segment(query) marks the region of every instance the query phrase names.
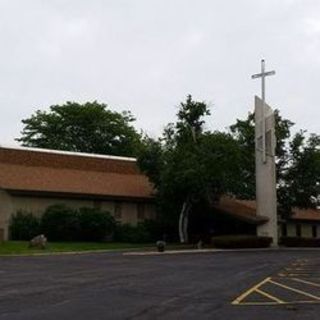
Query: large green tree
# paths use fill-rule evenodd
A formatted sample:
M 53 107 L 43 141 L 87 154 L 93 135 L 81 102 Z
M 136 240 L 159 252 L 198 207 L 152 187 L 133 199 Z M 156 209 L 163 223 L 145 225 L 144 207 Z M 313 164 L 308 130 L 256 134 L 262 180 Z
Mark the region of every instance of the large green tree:
M 316 135 L 311 135 L 308 139 L 305 132 L 301 131 L 292 137 L 291 133 L 291 129 L 294 124 L 289 120 L 282 117 L 277 109 L 275 113 L 276 157 L 277 193 L 280 212 L 284 214 L 290 214 L 292 206 L 306 207 L 310 207 L 314 206 L 314 200 L 320 193 L 320 167 L 319 158 L 320 138 Z M 254 114 L 250 113 L 245 120 L 237 120 L 235 124 L 231 126 L 231 131 L 234 137 L 239 143 L 241 147 L 241 177 L 242 184 L 237 192 L 237 196 L 242 198 L 251 199 L 255 199 L 255 149 L 254 126 Z
M 241 166 L 242 184 L 238 194 L 239 198 L 251 199 L 255 199 L 255 132 L 254 113 L 249 113 L 246 119 L 243 120 L 237 119 L 235 124 L 229 127 L 233 136 L 238 142 L 241 148 Z M 288 147 L 291 134 L 290 130 L 294 123 L 287 119 L 284 119 L 280 114 L 278 110 L 275 110 L 275 124 L 276 146 L 276 153 L 277 157 L 276 162 L 276 173 L 278 181 L 281 181 L 288 163 L 289 157 L 289 149 Z
M 320 136 L 315 134 L 308 135 L 307 137 L 305 132 L 301 131 L 296 133 L 289 145 L 290 147 L 289 164 L 284 172 L 282 182 L 279 186 L 278 196 L 285 209 L 293 206 L 304 207 L 304 208 L 318 206 L 317 200 L 320 196 Z
M 200 202 L 213 202 L 218 200 L 221 195 L 232 191 L 237 185 L 239 181 L 239 172 L 238 167 L 240 152 L 238 144 L 229 133 L 204 131 L 204 117 L 210 114 L 208 105 L 203 102 L 194 101 L 189 94 L 185 102 L 180 104 L 176 123 L 167 126 L 162 137 L 158 140 L 146 139 L 144 150 L 138 159 L 139 166 L 149 177 L 156 187 L 162 217 L 166 217 L 179 226 L 180 242 L 188 242 L 188 218 L 195 205 Z
M 29 118 L 22 120 L 24 126 L 20 138 L 15 139 L 24 146 L 42 148 L 71 151 L 126 156 L 135 156 L 141 145 L 141 136 L 132 125 L 134 118 L 130 112 L 126 111 L 121 113 L 110 110 L 108 106 L 95 101 L 82 104 L 74 102 L 68 102 L 62 105 L 54 105 L 50 107 L 49 111 L 44 111 L 38 110 Z

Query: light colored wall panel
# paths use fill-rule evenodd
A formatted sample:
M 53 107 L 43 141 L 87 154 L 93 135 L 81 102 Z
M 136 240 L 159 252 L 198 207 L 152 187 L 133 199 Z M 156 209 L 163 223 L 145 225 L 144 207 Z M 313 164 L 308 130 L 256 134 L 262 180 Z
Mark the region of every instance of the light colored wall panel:
M 36 216 L 41 216 L 48 206 L 59 204 L 63 204 L 76 209 L 82 207 L 93 207 L 93 201 L 83 200 L 79 199 L 49 198 L 25 197 L 19 197 L 15 196 L 13 199 L 13 206 L 14 212 L 21 210 L 30 212 Z
M 296 235 L 296 227 L 294 223 L 288 222 L 287 225 L 287 236 L 290 237 L 295 237 Z
M 36 216 L 40 217 L 49 206 L 57 204 L 64 204 L 75 209 L 83 207 L 92 207 L 97 206 L 113 215 L 115 214 L 115 204 L 121 204 L 121 218 L 117 220 L 122 223 L 128 223 L 134 225 L 138 224 L 137 209 L 137 202 L 131 202 L 99 201 L 62 198 L 50 198 L 11 196 L 6 192 L 0 190 L 0 228 L 5 229 L 5 238 L 8 239 L 8 228 L 11 215 L 16 213 L 18 210 L 29 212 Z M 145 204 L 145 219 L 155 219 L 155 205 L 147 203 L 149 204 Z
M 310 224 L 301 224 L 301 237 L 310 238 L 312 237 L 312 225 Z
M 101 204 L 101 209 L 108 212 L 112 215 L 114 215 L 115 208 L 115 204 L 114 201 L 102 201 Z
M 128 223 L 132 225 L 136 225 L 138 221 L 137 216 L 137 207 L 136 203 L 130 203 L 122 202 L 122 213 L 121 222 L 124 223 Z
M 145 218 L 147 219 L 151 219 L 152 220 L 156 219 L 156 206 L 154 204 L 148 203 L 150 204 L 146 204 L 145 208 L 146 214 Z
M 8 229 L 12 212 L 14 212 L 13 209 L 13 204 L 11 196 L 6 192 L 2 190 L 0 190 L 0 228 L 3 229 L 4 240 L 8 240 Z

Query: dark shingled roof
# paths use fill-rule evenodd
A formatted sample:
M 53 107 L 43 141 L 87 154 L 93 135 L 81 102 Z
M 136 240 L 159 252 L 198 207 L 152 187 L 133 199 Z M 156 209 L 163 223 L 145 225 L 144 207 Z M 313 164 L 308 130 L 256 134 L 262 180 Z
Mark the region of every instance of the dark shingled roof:
M 223 196 L 218 203 L 214 204 L 213 208 L 223 213 L 231 216 L 240 220 L 253 224 L 258 224 L 256 225 L 262 224 L 268 221 L 268 217 L 257 216 L 256 211 L 256 206 L 255 201 L 249 200 L 241 200 L 227 196 Z
M 65 152 L 26 148 L 10 148 L 0 147 L 0 188 L 13 192 L 35 192 L 58 193 L 113 197 L 151 199 L 153 196 L 153 189 L 147 177 L 140 172 L 137 166 L 135 158 L 128 158 Z
M 262 224 L 268 221 L 268 217 L 257 216 L 256 211 L 256 200 L 241 200 L 231 197 L 223 196 L 218 203 L 213 206 L 217 210 L 234 217 L 249 223 Z M 308 221 L 316 221 L 320 222 L 320 209 L 306 208 L 307 209 L 299 208 L 292 208 L 292 214 L 289 219 L 291 220 Z
M 307 209 L 299 208 L 293 208 L 292 212 L 292 216 L 290 218 L 293 220 L 315 221 L 316 221 L 320 222 L 320 209 L 306 208 Z

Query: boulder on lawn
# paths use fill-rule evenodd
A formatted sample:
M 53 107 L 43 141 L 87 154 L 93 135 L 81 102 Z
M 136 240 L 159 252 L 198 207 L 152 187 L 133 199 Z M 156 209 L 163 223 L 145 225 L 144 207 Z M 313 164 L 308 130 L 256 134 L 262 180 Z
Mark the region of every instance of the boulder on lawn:
M 34 248 L 36 248 L 45 249 L 47 245 L 47 238 L 42 234 L 40 235 L 39 235 L 30 240 L 29 245 L 29 247 Z

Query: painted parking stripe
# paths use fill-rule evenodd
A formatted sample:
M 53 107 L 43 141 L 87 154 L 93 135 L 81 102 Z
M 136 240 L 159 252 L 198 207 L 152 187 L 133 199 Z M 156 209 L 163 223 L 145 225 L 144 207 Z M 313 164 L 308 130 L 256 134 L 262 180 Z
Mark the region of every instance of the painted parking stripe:
M 268 277 L 266 278 L 257 284 L 246 291 L 237 298 L 231 302 L 233 303 L 231 304 L 238 304 L 257 289 L 261 286 L 266 283 L 270 280 L 270 277 Z
M 268 277 L 246 291 L 233 301 L 232 304 L 236 305 L 259 306 L 257 305 L 269 306 L 289 304 L 320 304 L 320 295 L 310 293 L 311 287 L 320 288 L 319 265 L 319 260 L 311 260 L 310 262 L 307 260 L 297 260 L 278 272 L 275 277 L 273 276 Z M 283 299 L 283 293 L 281 298 L 273 295 L 272 291 L 277 292 L 276 287 L 279 287 L 288 292 L 288 297 L 290 297 L 289 292 L 293 292 L 301 296 L 301 299 L 292 299 L 288 298 Z M 269 300 L 270 301 L 260 301 L 257 298 L 257 294 Z M 294 283 L 302 285 L 302 289 L 297 289 Z M 266 292 L 264 288 L 266 285 L 271 286 Z M 289 280 L 291 285 L 287 285 Z
M 291 278 L 291 280 L 302 283 L 310 285 L 317 287 L 320 287 L 320 284 L 318 283 L 313 282 L 297 278 Z
M 262 290 L 258 288 L 256 288 L 255 291 L 256 292 L 270 299 L 271 300 L 272 300 L 279 304 L 283 304 L 286 302 L 282 300 Z
M 296 268 L 286 267 L 288 268 L 284 268 L 284 270 L 291 271 L 314 271 L 314 268 L 309 268 L 311 267 L 305 268 Z
M 315 276 L 312 274 L 305 274 L 293 273 L 289 273 L 287 274 L 277 274 L 281 277 L 285 277 L 289 278 L 294 277 L 311 278 L 316 279 L 320 279 L 320 277 L 319 276 Z
M 271 302 L 242 302 L 237 306 L 271 306 L 284 305 L 288 305 L 307 304 L 320 304 L 320 301 L 310 300 L 297 300 L 299 301 L 292 300 L 294 301 L 283 302 L 285 303 Z
M 269 280 L 269 282 L 283 288 L 293 292 L 301 294 L 313 299 L 318 300 L 320 301 L 320 297 L 316 296 L 311 294 L 295 288 L 290 287 L 286 285 L 280 283 L 273 280 Z

